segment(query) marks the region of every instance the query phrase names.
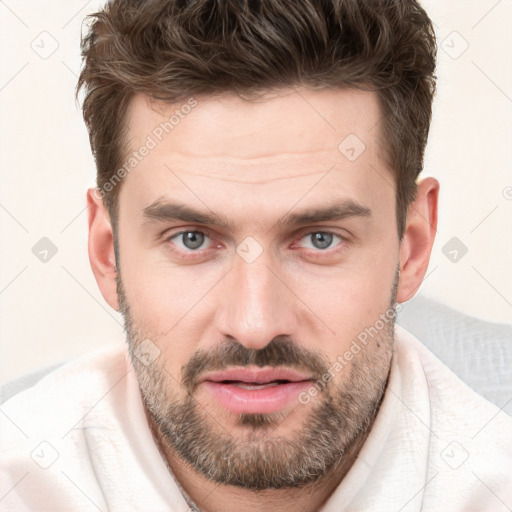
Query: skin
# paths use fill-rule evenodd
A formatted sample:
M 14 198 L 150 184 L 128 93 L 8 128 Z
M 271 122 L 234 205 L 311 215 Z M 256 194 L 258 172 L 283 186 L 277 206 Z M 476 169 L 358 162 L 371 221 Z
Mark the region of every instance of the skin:
M 419 182 L 416 200 L 410 206 L 403 240 L 397 238 L 394 177 L 384 158 L 379 121 L 381 117 L 375 93 L 352 90 L 286 90 L 250 103 L 232 95 L 198 98 L 198 105 L 125 177 L 119 192 L 118 247 L 120 258 L 116 265 L 113 230 L 108 213 L 94 188 L 88 191 L 90 262 L 100 290 L 110 306 L 123 313 L 131 354 L 155 437 L 168 464 L 186 492 L 202 511 L 250 511 L 319 510 L 350 468 L 367 435 L 383 393 L 393 351 L 394 332 L 392 322 L 374 338 L 306 404 L 297 402 L 276 414 L 241 417 L 219 406 L 197 381 L 207 370 L 228 368 L 240 354 L 249 358 L 259 353 L 270 366 L 292 366 L 289 352 L 281 350 L 289 341 L 296 367 L 318 377 L 342 355 L 361 331 L 374 324 L 380 315 L 414 296 L 426 272 L 436 230 L 439 183 L 431 177 Z M 181 105 L 150 104 L 144 95 L 133 97 L 127 115 L 130 150 L 139 149 L 153 129 Z M 233 229 L 180 221 L 145 219 L 143 209 L 165 198 L 207 212 L 221 214 L 233 223 Z M 372 213 L 290 227 L 277 224 L 288 213 L 352 199 Z M 356 134 L 366 148 L 355 161 L 349 161 L 337 148 L 348 134 Z M 229 442 L 230 457 L 246 484 L 228 481 L 230 467 L 214 456 Z M 209 229 L 200 249 L 190 249 L 176 233 Z M 142 364 L 136 356 L 138 346 L 148 338 L 159 353 L 151 364 Z M 250 236 L 262 252 L 250 264 L 235 252 Z M 221 468 L 218 475 L 206 474 L 206 468 L 185 459 L 195 449 L 210 456 L 211 468 Z M 336 233 L 327 249 L 314 244 L 312 233 Z M 316 476 L 300 480 L 300 463 L 316 469 Z M 310 444 L 324 434 L 331 444 L 329 450 Z M 187 437 L 183 424 L 199 428 L 195 438 Z M 340 419 L 327 426 L 322 414 Z M 267 479 L 260 477 L 270 456 Z

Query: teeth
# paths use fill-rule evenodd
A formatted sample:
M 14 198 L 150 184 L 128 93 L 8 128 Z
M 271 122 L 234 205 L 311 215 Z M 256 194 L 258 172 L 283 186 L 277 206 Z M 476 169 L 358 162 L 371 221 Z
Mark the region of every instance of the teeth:
M 277 382 L 272 382 L 265 384 L 252 384 L 240 382 L 232 382 L 231 384 L 239 388 L 250 390 L 259 389 L 263 389 L 271 387 L 277 386 L 280 384 Z

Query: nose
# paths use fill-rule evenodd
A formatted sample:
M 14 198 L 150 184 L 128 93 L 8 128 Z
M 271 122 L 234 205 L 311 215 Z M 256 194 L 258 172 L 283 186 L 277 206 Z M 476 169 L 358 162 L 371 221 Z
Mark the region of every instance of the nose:
M 281 335 L 292 336 L 298 325 L 296 308 L 297 300 L 293 292 L 287 285 L 285 280 L 264 251 L 255 261 L 249 263 L 235 254 L 232 270 L 227 275 L 221 292 L 222 301 L 216 313 L 217 327 L 222 335 L 233 337 L 247 348 L 262 349 L 275 337 Z

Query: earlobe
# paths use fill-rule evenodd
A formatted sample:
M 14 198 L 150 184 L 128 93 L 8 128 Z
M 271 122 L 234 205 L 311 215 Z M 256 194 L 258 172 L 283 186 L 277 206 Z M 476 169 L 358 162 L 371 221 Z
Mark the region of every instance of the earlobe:
M 431 252 L 437 230 L 439 183 L 436 179 L 430 177 L 422 180 L 418 185 L 416 200 L 409 206 L 405 231 L 400 247 L 400 278 L 397 295 L 397 301 L 402 304 L 413 297 L 422 283 L 428 267 Z
M 103 200 L 98 188 L 92 188 L 87 190 L 88 221 L 89 229 L 88 246 L 89 258 L 92 270 L 102 294 L 105 299 L 110 306 L 117 311 L 119 309 L 117 293 L 116 276 L 116 261 L 114 249 L 113 232 L 108 212 L 104 205 Z

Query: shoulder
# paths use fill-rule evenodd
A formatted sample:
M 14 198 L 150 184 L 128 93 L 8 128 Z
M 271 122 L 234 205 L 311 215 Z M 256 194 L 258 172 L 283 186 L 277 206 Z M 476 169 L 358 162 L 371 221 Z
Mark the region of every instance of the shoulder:
M 481 426 L 482 419 L 489 416 L 497 419 L 492 423 L 498 427 L 503 428 L 512 435 L 512 418 L 502 410 L 506 403 L 501 409 L 480 395 L 471 388 L 433 354 L 423 343 L 410 333 L 401 327 L 397 326 L 396 336 L 397 350 L 403 366 L 406 361 L 418 371 L 422 372 L 427 385 L 431 409 L 437 414 L 432 415 L 433 422 L 448 429 L 450 422 L 454 422 L 458 432 L 464 431 Z
M 102 504 L 103 494 L 95 476 L 95 469 L 89 447 L 91 432 L 97 432 L 99 436 L 105 436 L 110 432 L 120 432 L 117 423 L 122 408 L 129 394 L 128 375 L 132 371 L 125 348 L 122 344 L 103 348 L 68 363 L 56 369 L 33 386 L 7 400 L 0 408 L 0 496 L 4 496 L 0 505 L 2 511 L 48 510 L 53 512 L 66 509 L 66 504 L 75 503 L 74 510 L 88 510 L 90 502 L 76 495 L 75 481 L 86 482 L 88 487 L 88 497 L 96 503 Z
M 75 423 L 88 414 L 101 402 L 103 407 L 107 407 L 112 398 L 112 390 L 121 391 L 123 387 L 123 382 L 131 367 L 125 346 L 120 344 L 102 348 L 62 365 L 47 375 L 33 386 L 8 399 L 0 408 L 0 428 L 3 434 L 0 440 L 0 453 L 13 448 L 16 444 L 61 432 L 72 429 Z
M 423 389 L 428 401 L 430 438 L 428 461 L 428 473 L 433 482 L 424 490 L 427 502 L 436 503 L 441 495 L 445 501 L 441 505 L 449 509 L 450 504 L 456 508 L 462 501 L 475 510 L 499 510 L 502 502 L 512 502 L 512 418 L 501 409 L 476 393 L 439 360 L 412 334 L 398 326 L 396 336 L 398 358 L 401 371 L 412 373 L 406 380 L 410 382 L 422 382 L 424 386 L 414 386 L 417 391 Z M 490 505 L 495 501 L 496 508 Z
M 34 412 L 38 411 L 48 420 L 61 416 L 71 411 L 89 407 L 93 399 L 98 399 L 98 394 L 114 386 L 130 370 L 127 351 L 124 345 L 118 344 L 102 348 L 71 361 L 57 368 L 30 387 L 8 399 L 0 408 L 5 415 L 11 413 L 21 421 L 28 415 L 34 423 Z

